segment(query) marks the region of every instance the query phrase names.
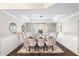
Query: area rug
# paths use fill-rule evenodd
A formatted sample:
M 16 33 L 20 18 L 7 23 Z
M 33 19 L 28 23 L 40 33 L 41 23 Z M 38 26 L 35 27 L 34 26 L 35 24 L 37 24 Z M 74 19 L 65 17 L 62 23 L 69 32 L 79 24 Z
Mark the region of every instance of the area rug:
M 53 52 L 51 47 L 50 49 L 49 47 L 48 51 L 44 51 L 43 49 L 39 49 L 39 51 L 35 51 L 35 49 L 33 47 L 30 51 L 30 52 L 29 51 L 28 47 L 27 49 L 23 47 L 16 53 L 20 53 L 64 53 L 64 52 L 61 48 L 56 45 L 54 48 Z

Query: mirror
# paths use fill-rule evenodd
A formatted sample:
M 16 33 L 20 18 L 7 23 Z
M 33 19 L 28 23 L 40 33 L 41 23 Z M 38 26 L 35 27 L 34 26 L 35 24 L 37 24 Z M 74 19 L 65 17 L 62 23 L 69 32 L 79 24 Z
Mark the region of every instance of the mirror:
M 26 26 L 22 25 L 22 32 L 25 32 L 25 27 Z
M 17 27 L 15 23 L 11 23 L 9 26 L 9 32 L 14 34 L 15 32 L 16 34 L 16 29 Z

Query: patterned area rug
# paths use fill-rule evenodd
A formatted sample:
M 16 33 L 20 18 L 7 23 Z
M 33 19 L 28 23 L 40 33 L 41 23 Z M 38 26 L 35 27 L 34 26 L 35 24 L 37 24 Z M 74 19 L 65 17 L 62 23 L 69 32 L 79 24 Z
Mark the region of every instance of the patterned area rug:
M 35 51 L 35 49 L 33 47 L 30 51 L 30 52 L 29 51 L 28 47 L 27 49 L 23 47 L 16 53 L 20 53 L 64 53 L 64 52 L 61 48 L 56 45 L 54 48 L 53 52 L 51 47 L 50 49 L 49 47 L 48 51 L 44 51 L 43 49 L 39 49 L 39 51 Z

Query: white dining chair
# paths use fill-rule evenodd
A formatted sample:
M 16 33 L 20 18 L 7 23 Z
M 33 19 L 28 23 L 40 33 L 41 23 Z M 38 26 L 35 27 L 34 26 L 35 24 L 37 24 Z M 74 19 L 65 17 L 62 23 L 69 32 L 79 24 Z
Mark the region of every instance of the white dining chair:
M 55 32 L 57 33 L 53 36 L 55 37 L 47 37 L 46 39 L 46 43 L 45 41 L 46 45 L 46 46 L 47 51 L 49 47 L 52 47 L 52 52 L 53 50 L 54 49 L 56 45 L 56 41 L 58 34 L 58 32 Z
M 54 46 L 56 42 L 55 41 L 53 38 L 46 38 L 46 42 L 45 40 L 46 46 L 47 51 L 49 47 L 52 47 L 52 51 L 53 50 L 53 46 Z
M 32 38 L 29 38 L 29 52 L 31 48 L 34 48 L 36 52 L 36 39 Z
M 44 52 L 45 50 L 45 39 L 41 37 L 40 37 L 37 39 L 38 43 L 38 52 L 40 48 L 43 48 Z
M 21 33 L 23 40 L 23 47 L 27 49 L 29 45 L 29 40 L 28 42 L 27 34 L 25 32 L 21 32 Z

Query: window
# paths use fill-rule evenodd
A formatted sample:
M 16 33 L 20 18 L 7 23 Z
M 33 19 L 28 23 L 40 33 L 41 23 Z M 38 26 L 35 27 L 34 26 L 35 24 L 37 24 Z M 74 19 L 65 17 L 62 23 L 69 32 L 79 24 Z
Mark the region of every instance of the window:
M 47 32 L 47 24 L 42 24 L 36 23 L 38 24 L 31 24 L 32 27 L 31 28 L 32 32 L 35 33 L 37 32 L 38 34 L 39 32 L 43 34 L 43 33 Z
M 16 29 L 17 27 L 15 23 L 11 23 L 9 26 L 9 29 L 10 33 L 14 33 L 12 34 L 16 33 Z

